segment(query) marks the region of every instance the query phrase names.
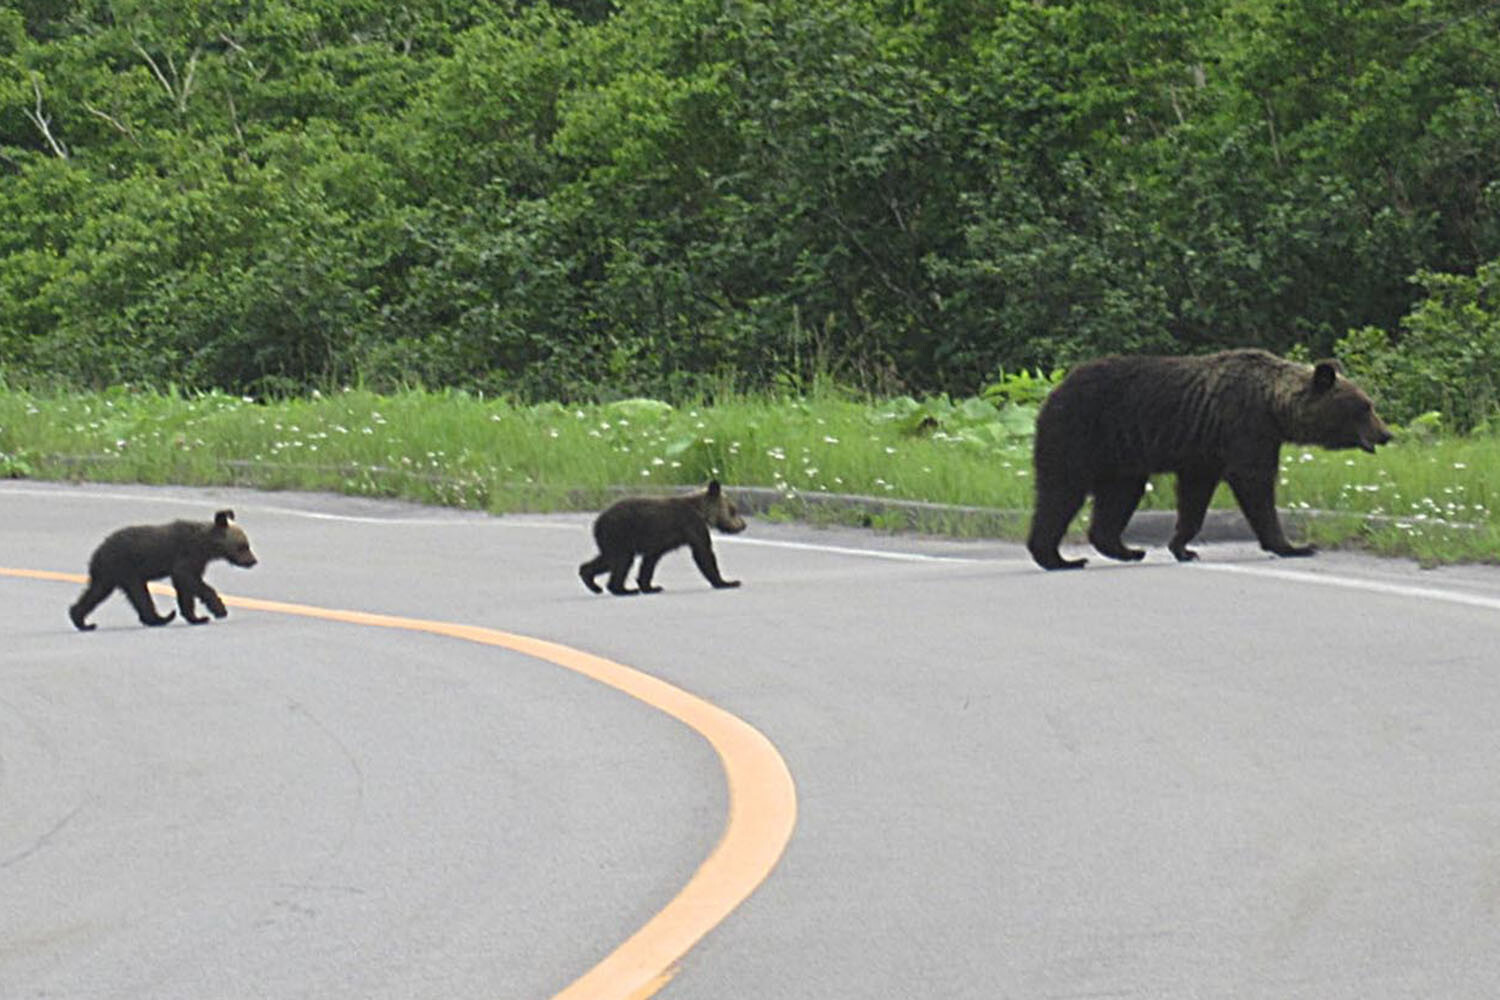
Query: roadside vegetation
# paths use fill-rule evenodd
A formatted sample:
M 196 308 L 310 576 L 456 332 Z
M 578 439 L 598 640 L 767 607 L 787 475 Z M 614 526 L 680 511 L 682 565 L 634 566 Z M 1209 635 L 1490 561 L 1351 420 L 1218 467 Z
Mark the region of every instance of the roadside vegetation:
M 329 490 L 504 512 L 594 509 L 619 491 L 662 492 L 719 477 L 732 486 L 767 486 L 780 497 L 768 505 L 772 516 L 813 516 L 899 530 L 913 524 L 878 501 L 908 501 L 993 509 L 1013 516 L 981 521 L 955 516 L 916 523 L 956 533 L 979 530 L 1019 537 L 1031 505 L 1030 450 L 1035 403 L 991 393 L 991 397 L 863 400 L 830 391 L 807 398 L 735 398 L 709 405 L 677 405 L 641 398 L 600 405 L 516 404 L 462 392 L 411 390 L 386 396 L 354 389 L 266 403 L 227 395 L 117 390 L 100 394 L 0 392 L 0 475 L 67 479 Z M 1279 501 L 1293 515 L 1317 512 L 1298 525 L 1314 542 L 1363 545 L 1381 553 L 1413 556 L 1425 562 L 1494 561 L 1500 552 L 1500 436 L 1435 436 L 1429 422 L 1418 421 L 1376 455 L 1285 447 Z M 1172 507 L 1171 479 L 1162 476 L 1143 500 L 1143 509 Z M 829 493 L 870 498 L 809 511 L 802 503 Z M 1233 506 L 1222 488 L 1215 505 Z
M 1493 510 L 1500 374 L 1500 6 L 1488 0 L 1204 0 L 1197 2 L 974 0 L 297 0 L 95 0 L 89 4 L 21 3 L 0 8 L 0 460 L 0 475 L 328 488 L 503 510 L 590 506 L 611 488 L 666 488 L 717 475 L 787 497 L 835 493 L 1026 511 L 1031 416 L 1055 373 L 1092 356 L 1259 347 L 1305 358 L 1338 356 L 1405 435 L 1377 457 L 1285 450 L 1281 503 L 1324 512 L 1307 531 L 1432 560 L 1497 558 Z M 1165 482 L 1146 501 L 1170 506 Z
M 997 370 L 1052 370 L 1104 353 L 1199 353 L 1234 346 L 1329 355 L 1350 330 L 1376 355 L 1407 337 L 1401 323 L 1424 301 L 1454 293 L 1500 257 L 1500 6 L 1486 0 L 1250 0 L 1033 2 L 1025 0 L 292 0 L 99 0 L 0 7 L 0 371 L 14 384 L 183 386 L 262 398 L 345 385 L 450 387 L 528 401 L 699 397 L 803 389 L 818 371 L 874 395 L 970 394 Z

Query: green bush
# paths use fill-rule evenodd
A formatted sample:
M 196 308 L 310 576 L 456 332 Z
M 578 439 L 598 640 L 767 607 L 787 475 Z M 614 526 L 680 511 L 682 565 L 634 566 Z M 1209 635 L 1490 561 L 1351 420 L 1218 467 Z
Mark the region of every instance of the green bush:
M 1500 259 L 1480 267 L 1474 276 L 1420 272 L 1415 280 L 1428 294 L 1404 320 L 1394 335 L 1370 326 L 1353 331 L 1337 343 L 1339 357 L 1371 387 L 1388 419 L 1403 423 L 1435 410 L 1445 415 L 1449 429 L 1468 433 L 1500 411 Z
M 277 395 L 343 385 L 456 387 L 522 400 L 605 401 L 646 394 L 680 402 L 738 391 L 806 393 L 830 380 L 878 395 L 964 395 L 998 368 L 1036 370 L 1116 352 L 1198 353 L 1238 345 L 1326 354 L 1350 328 L 1395 329 L 1421 295 L 1410 274 L 1470 274 L 1500 252 L 1500 7 L 1449 0 L 1372 4 L 1308 1 L 895 3 L 870 0 L 575 0 L 552 4 L 427 0 L 303 0 L 29 3 L 0 12 L 0 356 L 14 382 L 102 387 L 124 383 Z

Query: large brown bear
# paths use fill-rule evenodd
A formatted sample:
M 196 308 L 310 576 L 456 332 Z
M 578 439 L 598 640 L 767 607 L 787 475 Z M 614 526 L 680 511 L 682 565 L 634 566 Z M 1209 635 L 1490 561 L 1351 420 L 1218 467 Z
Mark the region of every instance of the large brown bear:
M 253 567 L 257 562 L 246 534 L 238 525 L 231 524 L 233 510 L 220 510 L 212 522 L 176 521 L 168 524 L 129 526 L 113 532 L 98 546 L 89 562 L 89 585 L 69 611 L 74 626 L 84 632 L 96 627 L 85 622 L 86 616 L 117 588 L 122 590 L 135 609 L 142 624 L 153 626 L 168 624 L 176 614 L 159 615 L 147 590 L 147 581 L 171 576 L 183 618 L 194 625 L 209 620 L 194 613 L 194 599 L 200 599 L 215 617 L 224 618 L 228 612 L 217 592 L 202 579 L 208 562 L 222 558 L 240 567 Z
M 1050 395 L 1038 415 L 1034 451 L 1036 502 L 1027 546 L 1036 562 L 1046 569 L 1078 568 L 1087 560 L 1063 560 L 1057 546 L 1088 495 L 1095 499 L 1088 539 L 1101 554 L 1119 560 L 1140 560 L 1145 552 L 1124 546 L 1121 536 L 1152 474 L 1170 472 L 1177 476 L 1177 523 L 1168 548 L 1180 562 L 1198 557 L 1187 545 L 1199 531 L 1218 481 L 1227 481 L 1262 548 L 1281 556 L 1308 556 L 1314 549 L 1292 545 L 1285 537 L 1273 502 L 1282 442 L 1369 451 L 1391 438 L 1364 391 L 1341 375 L 1337 362 L 1296 363 L 1250 348 L 1195 357 L 1106 357 L 1077 366 Z
M 600 554 L 579 566 L 579 574 L 586 586 L 596 594 L 602 591 L 594 579 L 606 570 L 610 573 L 607 588 L 615 596 L 636 593 L 625 585 L 634 557 L 641 556 L 638 578 L 639 593 L 655 593 L 662 590 L 651 583 L 657 563 L 664 554 L 685 544 L 690 547 L 696 566 L 715 589 L 739 587 L 739 581 L 722 579 L 712 547 L 709 531 L 710 526 L 731 535 L 745 530 L 746 524 L 716 479 L 703 490 L 686 495 L 667 497 L 637 497 L 620 500 L 599 514 L 592 529 Z

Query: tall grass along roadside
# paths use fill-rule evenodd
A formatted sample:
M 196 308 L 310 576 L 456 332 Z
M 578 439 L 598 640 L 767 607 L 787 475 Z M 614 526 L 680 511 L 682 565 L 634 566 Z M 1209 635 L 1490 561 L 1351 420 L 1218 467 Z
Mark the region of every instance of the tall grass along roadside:
M 355 390 L 263 403 L 217 393 L 191 395 L 120 390 L 96 394 L 0 392 L 0 476 L 332 490 L 503 512 L 594 508 L 617 491 L 661 492 L 718 477 L 731 485 L 773 488 L 792 512 L 801 498 L 837 494 L 1026 512 L 1031 507 L 1030 448 L 1038 393 L 999 393 L 988 398 L 860 401 L 829 394 L 812 399 L 740 398 L 695 408 L 640 398 L 596 406 L 518 405 L 459 392 L 408 391 L 388 396 Z M 1315 542 L 1364 544 L 1384 553 L 1411 555 L 1428 562 L 1494 560 L 1500 552 L 1500 522 L 1495 509 L 1500 437 L 1445 438 L 1413 433 L 1374 456 L 1284 447 L 1278 500 L 1293 512 L 1319 511 L 1305 526 Z M 1162 476 L 1147 495 L 1142 507 L 1172 508 L 1171 478 Z M 857 515 L 864 522 L 897 528 L 873 507 Z M 1215 505 L 1232 503 L 1222 490 Z

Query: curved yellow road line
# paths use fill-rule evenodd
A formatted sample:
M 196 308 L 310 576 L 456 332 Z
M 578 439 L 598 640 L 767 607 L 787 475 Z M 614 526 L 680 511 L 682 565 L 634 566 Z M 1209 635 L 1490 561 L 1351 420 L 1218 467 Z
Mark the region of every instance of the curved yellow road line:
M 590 970 L 556 995 L 552 1000 L 642 1000 L 655 994 L 674 976 L 684 955 L 756 890 L 778 863 L 797 820 L 795 786 L 786 764 L 769 740 L 743 720 L 673 685 L 622 664 L 549 641 L 478 626 L 240 597 L 224 597 L 225 604 L 238 608 L 427 633 L 504 648 L 563 667 L 621 691 L 681 721 L 704 737 L 718 754 L 728 783 L 729 814 L 721 839 L 690 880 L 662 910 Z M 0 568 L 0 575 L 84 584 L 87 578 L 77 574 Z M 170 588 L 152 586 L 158 593 L 171 594 Z

